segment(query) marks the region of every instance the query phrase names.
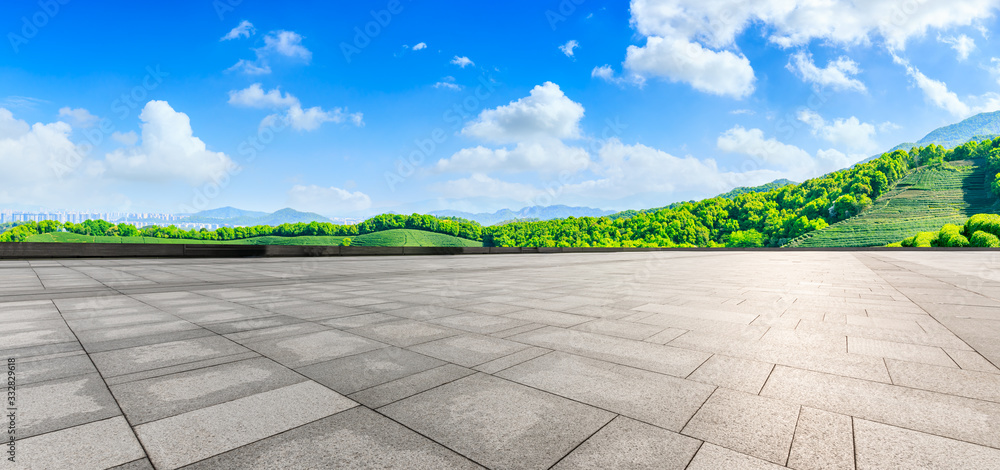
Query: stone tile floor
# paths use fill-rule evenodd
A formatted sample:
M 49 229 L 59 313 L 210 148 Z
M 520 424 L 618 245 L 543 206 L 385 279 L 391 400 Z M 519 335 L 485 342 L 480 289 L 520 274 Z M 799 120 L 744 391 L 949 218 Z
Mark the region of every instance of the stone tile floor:
M 716 252 L 637 253 L 296 259 L 0 261 L 0 359 L 15 359 L 17 463 L 2 468 L 494 468 L 498 469 L 643 468 L 736 469 L 999 468 L 1000 459 L 1000 252 Z

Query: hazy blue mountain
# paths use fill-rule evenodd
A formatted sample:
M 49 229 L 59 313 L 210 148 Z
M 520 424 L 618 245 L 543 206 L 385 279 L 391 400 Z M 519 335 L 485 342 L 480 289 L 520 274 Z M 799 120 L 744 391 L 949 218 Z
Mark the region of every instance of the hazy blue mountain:
M 940 145 L 946 148 L 953 148 L 975 139 L 982 140 L 1000 135 L 1000 111 L 988 113 L 984 113 L 973 116 L 959 123 L 947 126 L 934 130 L 917 143 L 923 146 L 934 144 Z
M 1000 111 L 986 113 L 982 113 L 966 119 L 958 123 L 938 128 L 927 135 L 916 143 L 909 142 L 900 144 L 886 151 L 887 154 L 897 150 L 908 151 L 912 148 L 925 146 L 933 144 L 940 145 L 945 148 L 954 148 L 962 145 L 967 142 L 991 139 L 1000 136 Z M 879 157 L 881 153 L 861 162 L 863 163 Z
M 543 220 L 561 219 L 571 217 L 598 217 L 612 214 L 614 212 L 585 207 L 573 207 L 562 205 L 538 206 L 526 207 L 516 211 L 505 209 L 492 213 L 473 213 L 448 210 L 431 212 L 430 215 L 448 217 L 458 217 L 475 221 L 485 226 L 494 225 L 502 222 L 521 221 L 526 219 Z
M 241 210 L 236 208 L 227 206 L 220 208 L 207 210 L 195 213 L 190 216 L 191 218 L 208 219 L 232 219 L 244 217 L 256 218 L 270 215 L 266 212 Z
M 290 208 L 283 209 L 270 214 L 265 212 L 245 211 L 229 207 L 200 212 L 181 220 L 181 222 L 191 222 L 246 226 L 259 225 L 269 225 L 274 226 L 287 223 L 332 222 L 329 218 L 314 213 L 297 211 Z

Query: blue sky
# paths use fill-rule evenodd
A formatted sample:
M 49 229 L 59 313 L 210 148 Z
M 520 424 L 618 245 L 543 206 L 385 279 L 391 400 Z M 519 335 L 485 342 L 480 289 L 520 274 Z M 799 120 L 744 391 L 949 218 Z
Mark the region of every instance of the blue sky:
M 434 1 L 297 2 L 281 6 L 265 1 L 103 2 L 101 8 L 69 0 L 8 3 L 2 19 L 7 41 L 0 48 L 0 208 L 181 212 L 225 206 L 271 211 L 289 206 L 336 217 L 360 217 L 383 212 L 486 211 L 535 205 L 565 204 L 614 209 L 655 207 L 785 177 L 798 181 L 843 167 L 976 113 L 1000 109 L 1000 56 L 995 35 L 1000 0 L 823 2 L 765 0 L 748 5 L 737 0 L 529 1 Z

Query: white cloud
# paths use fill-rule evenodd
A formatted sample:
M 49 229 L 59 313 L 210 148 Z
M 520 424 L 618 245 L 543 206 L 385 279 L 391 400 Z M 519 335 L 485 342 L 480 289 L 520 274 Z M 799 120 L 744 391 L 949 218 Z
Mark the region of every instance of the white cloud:
M 882 133 L 894 131 L 902 129 L 902 126 L 901 126 L 889 121 L 887 121 L 878 125 L 878 133 Z
M 226 71 L 241 71 L 249 75 L 258 75 L 272 73 L 269 63 L 270 57 L 281 56 L 300 60 L 308 65 L 312 57 L 312 53 L 301 44 L 303 39 L 301 35 L 292 31 L 279 30 L 268 33 L 264 38 L 265 46 L 254 49 L 256 60 L 241 59 Z
M 423 42 L 421 42 L 411 47 L 413 51 L 417 51 L 422 50 L 427 48 L 427 44 Z
M 96 124 L 100 119 L 96 116 L 92 115 L 89 111 L 83 108 L 76 108 L 64 107 L 59 110 L 59 118 L 68 117 L 76 126 L 84 128 L 89 128 Z
M 949 45 L 956 51 L 958 60 L 963 61 L 967 60 L 971 53 L 977 48 L 974 40 L 965 34 L 957 36 L 948 36 L 944 37 L 938 34 L 938 41 Z
M 0 108 L 0 169 L 0 205 L 12 208 L 36 208 L 40 206 L 61 207 L 69 200 L 77 204 L 108 204 L 117 197 L 104 187 L 94 163 L 88 156 L 90 145 L 86 143 L 78 145 L 71 140 L 73 129 L 69 123 L 59 121 L 51 123 L 36 123 L 32 125 L 15 117 L 8 109 Z
M 736 39 L 752 26 L 760 29 L 770 42 L 785 48 L 807 45 L 814 41 L 837 46 L 866 45 L 879 41 L 891 50 L 903 51 L 909 39 L 922 36 L 929 30 L 941 30 L 977 24 L 992 17 L 1000 5 L 1000 0 L 956 0 L 941 2 L 921 0 L 910 4 L 896 0 L 837 1 L 831 0 L 762 0 L 751 2 L 740 0 L 631 0 L 632 27 L 648 42 L 643 46 L 630 46 L 624 64 L 626 69 L 643 78 L 658 77 L 689 84 L 699 91 L 739 98 L 753 93 L 754 72 L 748 59 L 737 51 Z M 842 72 L 845 62 L 832 69 Z M 848 79 L 840 82 L 858 87 Z
M 284 56 L 301 59 L 308 63 L 311 59 L 312 53 L 301 44 L 303 37 L 295 32 L 282 30 L 269 33 L 264 37 L 265 45 L 263 49 L 267 52 L 272 51 Z
M 758 129 L 746 129 L 741 126 L 735 126 L 724 133 L 717 139 L 717 147 L 726 152 L 742 154 L 754 157 L 768 164 L 776 165 L 782 168 L 793 168 L 809 164 L 812 159 L 809 153 L 795 146 L 782 143 L 773 138 L 766 139 L 762 130 Z
M 123 133 L 118 131 L 112 133 L 111 138 L 116 141 L 122 144 L 129 146 L 135 145 L 138 141 L 139 137 L 137 133 L 133 131 Z
M 570 40 L 564 44 L 559 46 L 559 49 L 568 57 L 574 57 L 574 49 L 579 48 L 579 43 L 575 40 Z
M 811 127 L 813 135 L 821 138 L 835 145 L 855 151 L 872 152 L 877 151 L 879 146 L 874 140 L 876 129 L 874 125 L 860 122 L 859 118 L 853 117 L 845 119 L 836 119 L 830 124 L 816 112 L 809 110 L 801 110 L 798 114 L 797 118 Z
M 204 142 L 193 135 L 189 117 L 184 113 L 175 111 L 166 101 L 149 101 L 139 115 L 141 122 L 141 143 L 136 146 L 117 150 L 106 155 L 104 165 L 109 175 L 126 180 L 161 181 L 184 180 L 194 184 L 218 178 L 235 168 L 236 164 L 224 153 L 210 151 Z
M 463 135 L 479 138 L 486 141 L 500 143 L 513 143 L 527 140 L 550 139 L 572 139 L 579 138 L 581 134 L 579 124 L 584 115 L 584 107 L 566 97 L 558 85 L 551 82 L 546 82 L 533 88 L 528 96 L 499 107 L 481 112 L 479 116 L 462 130 Z
M 440 81 L 434 84 L 434 88 L 444 88 L 452 90 L 460 90 L 463 88 L 455 83 L 455 78 L 451 76 L 447 76 Z
M 681 192 L 716 193 L 729 190 L 736 186 L 759 184 L 779 178 L 781 173 L 769 170 L 756 170 L 740 173 L 721 170 L 713 159 L 702 160 L 690 156 L 678 157 L 654 148 L 639 144 L 631 145 L 622 144 L 617 138 L 612 138 L 599 150 L 599 161 L 595 163 L 595 172 L 600 178 L 567 185 L 559 189 L 562 194 L 583 198 L 589 197 L 593 200 L 619 199 L 639 194 L 652 193 L 663 195 L 658 200 L 671 199 Z
M 255 28 L 249 21 L 243 20 L 239 25 L 234 28 L 219 40 L 224 41 L 241 38 L 248 38 L 256 32 Z
M 1000 0 L 953 0 L 946 2 L 918 1 L 910 5 L 895 0 L 837 1 L 791 0 L 762 0 L 751 2 L 740 0 L 633 0 L 631 6 L 633 26 L 643 35 L 696 39 L 712 47 L 720 48 L 732 45 L 737 37 L 753 24 L 761 24 L 770 41 L 782 47 L 802 46 L 816 40 L 842 45 L 869 44 L 875 39 L 881 39 L 889 48 L 903 50 L 908 39 L 921 36 L 931 29 L 942 30 L 962 26 L 968 26 L 993 17 L 995 9 L 1000 8 Z
M 264 63 L 260 60 L 252 61 L 244 59 L 240 59 L 238 62 L 226 70 L 228 72 L 232 72 L 241 71 L 248 75 L 261 75 L 270 74 L 272 70 L 268 64 Z
M 255 83 L 245 89 L 230 91 L 228 103 L 232 105 L 257 108 L 286 108 L 300 104 L 298 99 L 287 93 L 283 94 L 278 87 L 265 93 L 260 83 Z
M 359 191 L 352 192 L 344 189 L 333 187 L 325 187 L 314 185 L 295 185 L 288 191 L 288 201 L 291 206 L 299 210 L 315 212 L 327 215 L 335 215 L 368 209 L 373 203 L 368 195 Z
M 299 99 L 289 93 L 282 93 L 278 87 L 268 91 L 264 91 L 260 83 L 255 83 L 244 90 L 230 90 L 228 103 L 235 106 L 265 109 L 272 109 L 285 111 L 284 115 L 278 114 L 270 114 L 262 120 L 260 127 L 268 127 L 279 119 L 283 119 L 296 130 L 311 131 L 317 129 L 325 122 L 343 123 L 348 121 L 357 126 L 363 126 L 363 115 L 359 113 L 348 113 L 344 108 L 335 108 L 329 111 L 325 111 L 320 107 L 303 108 Z
M 0 187 L 20 186 L 20 183 L 39 184 L 55 179 L 50 164 L 60 159 L 79 154 L 79 148 L 69 139 L 73 129 L 69 124 L 62 122 L 46 124 L 38 123 L 31 125 L 24 121 L 15 118 L 12 112 L 4 108 L 0 108 L 0 168 L 5 168 L 0 174 Z
M 481 173 L 474 173 L 469 177 L 432 185 L 430 189 L 441 194 L 445 197 L 454 198 L 474 198 L 478 197 L 495 198 L 501 195 L 526 202 L 542 194 L 540 190 L 530 185 L 519 183 L 506 182 L 493 178 Z
M 467 57 L 463 56 L 456 56 L 449 62 L 452 64 L 457 65 L 462 68 L 464 68 L 467 66 L 475 66 L 474 62 Z
M 577 172 L 586 169 L 590 163 L 590 157 L 585 149 L 568 146 L 555 139 L 538 142 L 520 142 L 512 149 L 503 148 L 497 149 L 486 148 L 481 146 L 463 149 L 457 152 L 449 158 L 439 160 L 433 169 L 440 172 L 486 172 L 490 171 L 513 172 L 538 171 L 544 173 L 554 173 L 562 171 Z
M 624 67 L 640 77 L 661 77 L 676 82 L 688 83 L 697 90 L 716 95 L 743 98 L 754 92 L 756 79 L 749 61 L 745 56 L 736 54 L 730 51 L 715 51 L 684 39 L 649 36 L 644 47 L 628 46 Z
M 948 90 L 947 85 L 943 82 L 935 80 L 929 78 L 907 61 L 893 54 L 893 58 L 896 63 L 905 67 L 908 75 L 912 78 L 915 84 L 924 94 L 927 101 L 936 106 L 949 112 L 956 117 L 966 117 L 972 114 L 971 108 L 959 98 L 957 94 Z
M 773 138 L 767 139 L 761 129 L 746 129 L 741 126 L 735 126 L 721 135 L 717 141 L 717 147 L 723 151 L 752 157 L 758 167 L 779 169 L 786 177 L 799 181 L 844 168 L 864 158 L 865 154 L 853 154 L 849 156 L 833 149 L 819 151 L 815 158 L 801 148 L 781 142 Z
M 615 74 L 612 68 L 608 65 L 604 65 L 602 66 L 596 67 L 592 70 L 591 77 L 594 78 L 600 78 L 606 81 L 614 82 L 615 78 Z
M 862 92 L 866 91 L 865 85 L 854 77 L 861 71 L 857 63 L 845 56 L 841 56 L 836 60 L 831 60 L 825 68 L 818 68 L 813 61 L 811 54 L 804 52 L 799 52 L 791 56 L 786 68 L 794 73 L 805 81 L 813 84 L 820 88 L 828 87 L 840 91 L 844 90 Z

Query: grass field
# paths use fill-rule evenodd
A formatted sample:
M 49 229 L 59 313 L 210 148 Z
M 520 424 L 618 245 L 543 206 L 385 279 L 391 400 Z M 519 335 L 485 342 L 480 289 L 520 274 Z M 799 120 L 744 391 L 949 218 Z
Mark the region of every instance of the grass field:
M 161 244 L 165 243 L 178 244 L 234 244 L 257 245 L 298 245 L 329 246 L 340 245 L 345 237 L 323 236 L 283 237 L 272 236 L 230 241 L 215 241 L 137 237 L 121 237 L 89 236 L 65 232 L 57 232 L 30 237 L 26 242 L 91 243 L 110 243 Z M 483 246 L 480 242 L 437 233 L 404 229 L 397 229 L 350 237 L 354 246 L 387 246 L 442 247 L 466 247 Z
M 986 169 L 974 162 L 951 162 L 958 167 L 958 171 L 939 170 L 921 168 L 900 180 L 895 187 L 877 201 L 872 208 L 857 216 L 792 241 L 786 246 L 799 247 L 848 247 L 879 246 L 899 241 L 923 231 L 938 231 L 945 223 L 963 224 L 972 215 L 979 213 L 997 213 L 996 199 L 989 194 L 986 183 Z

